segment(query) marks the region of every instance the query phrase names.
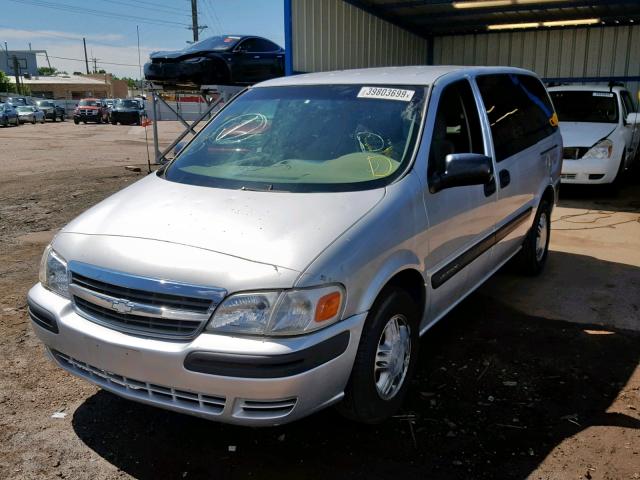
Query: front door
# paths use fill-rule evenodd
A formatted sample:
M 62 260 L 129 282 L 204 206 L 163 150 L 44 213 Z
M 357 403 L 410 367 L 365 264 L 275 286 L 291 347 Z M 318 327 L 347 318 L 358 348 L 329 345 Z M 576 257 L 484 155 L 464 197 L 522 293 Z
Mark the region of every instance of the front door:
M 551 163 L 560 156 L 561 142 L 557 134 L 557 122 L 552 105 L 543 86 L 537 78 L 531 75 L 511 74 L 491 74 L 478 76 L 476 80 L 484 104 L 487 120 L 490 126 L 497 169 L 498 191 L 496 209 L 499 219 L 496 229 L 495 259 L 497 263 L 504 262 L 519 250 L 532 223 L 537 206 L 536 197 L 549 182 Z
M 432 194 L 427 185 L 423 195 L 429 221 L 429 258 L 427 262 L 427 272 L 432 291 L 429 316 L 431 322 L 439 318 L 460 298 L 483 277 L 491 266 L 491 244 L 494 225 L 497 219 L 495 212 L 496 190 L 494 180 L 490 184 L 448 188 Z M 446 155 L 457 153 L 471 153 L 488 154 L 489 145 L 483 134 L 477 106 L 469 81 L 465 79 L 444 86 L 439 96 L 435 119 L 431 120 L 432 132 L 428 162 L 428 180 L 446 169 Z

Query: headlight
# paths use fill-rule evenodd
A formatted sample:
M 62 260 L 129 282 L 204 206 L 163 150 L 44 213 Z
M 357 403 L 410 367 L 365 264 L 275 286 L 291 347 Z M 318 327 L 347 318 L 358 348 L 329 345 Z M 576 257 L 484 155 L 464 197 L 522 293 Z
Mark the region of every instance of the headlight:
M 275 336 L 298 335 L 321 329 L 338 321 L 341 316 L 345 295 L 343 287 L 335 284 L 318 288 L 239 293 L 229 296 L 216 310 L 205 330 L 213 333 L 217 332 Z
M 68 287 L 69 283 L 67 265 L 66 261 L 52 249 L 51 245 L 48 245 L 43 254 L 40 267 L 39 278 L 42 285 L 48 289 L 66 298 L 69 298 L 69 292 Z
M 590 149 L 587 152 L 582 158 L 585 159 L 606 159 L 610 158 L 613 150 L 613 142 L 607 139 L 606 139 L 599 142 L 594 146 Z

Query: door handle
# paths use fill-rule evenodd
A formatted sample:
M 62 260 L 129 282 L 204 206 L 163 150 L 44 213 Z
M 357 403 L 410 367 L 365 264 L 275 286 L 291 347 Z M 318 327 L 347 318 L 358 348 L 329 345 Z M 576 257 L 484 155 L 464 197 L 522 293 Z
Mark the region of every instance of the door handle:
M 505 169 L 504 169 L 499 172 L 499 176 L 500 186 L 502 188 L 504 188 L 510 184 L 510 180 L 511 180 L 509 171 Z

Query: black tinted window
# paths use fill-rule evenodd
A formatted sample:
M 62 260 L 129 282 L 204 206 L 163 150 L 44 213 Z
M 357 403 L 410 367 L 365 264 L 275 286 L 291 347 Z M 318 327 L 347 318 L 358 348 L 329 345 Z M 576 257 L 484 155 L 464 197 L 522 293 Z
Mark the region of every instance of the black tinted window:
M 443 173 L 446 167 L 446 155 L 456 153 L 484 153 L 484 148 L 480 123 L 476 104 L 468 81 L 464 80 L 453 83 L 446 87 L 441 94 L 435 121 L 429 156 L 429 177 L 435 173 Z
M 617 123 L 619 118 L 618 113 L 618 102 L 614 93 L 604 91 L 568 90 L 551 91 L 551 95 L 558 114 L 559 120 L 563 122 Z
M 491 128 L 497 162 L 503 160 L 535 144 L 555 131 L 553 107 L 544 88 L 538 79 L 533 76 L 509 74 L 481 75 L 477 79 Z

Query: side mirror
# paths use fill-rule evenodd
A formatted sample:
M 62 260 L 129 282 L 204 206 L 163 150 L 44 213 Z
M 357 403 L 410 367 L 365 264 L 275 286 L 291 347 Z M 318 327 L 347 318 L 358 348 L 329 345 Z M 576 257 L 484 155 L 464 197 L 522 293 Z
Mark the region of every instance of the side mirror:
M 444 173 L 434 174 L 429 180 L 431 193 L 435 193 L 441 190 L 454 187 L 477 185 L 483 185 L 493 180 L 492 165 L 491 158 L 485 155 L 470 153 L 463 153 L 459 154 L 449 154 L 445 157 L 446 167 Z
M 640 124 L 640 113 L 629 113 L 626 118 L 626 123 L 630 125 L 639 124 Z
M 173 151 L 174 155 L 174 157 L 178 155 L 178 154 L 184 147 L 186 142 L 182 142 L 182 141 L 176 144 Z

